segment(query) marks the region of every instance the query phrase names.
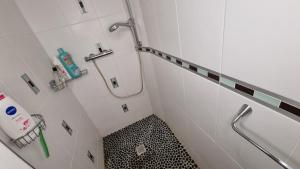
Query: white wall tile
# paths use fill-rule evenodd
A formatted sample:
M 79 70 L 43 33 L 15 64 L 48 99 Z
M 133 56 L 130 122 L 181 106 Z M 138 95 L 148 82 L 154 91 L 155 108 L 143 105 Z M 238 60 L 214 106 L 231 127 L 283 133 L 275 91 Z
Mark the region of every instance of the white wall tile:
M 16 54 L 14 50 L 14 47 L 9 38 L 5 38 L 0 40 L 1 58 L 0 67 L 2 73 L 0 75 L 2 81 L 5 85 L 9 87 L 13 98 L 17 101 L 23 102 L 23 106 L 29 111 L 36 112 L 39 107 L 44 101 L 45 97 L 47 97 L 46 91 L 40 80 L 36 78 L 36 77 L 32 72 Z M 21 77 L 25 72 L 40 89 L 40 93 L 36 95 L 24 81 Z
M 154 71 L 152 56 L 149 54 L 144 53 L 140 53 L 141 55 L 144 77 L 145 84 L 148 91 L 148 92 L 152 107 L 154 113 L 162 119 L 164 120 L 164 112 L 161 103 L 158 87 L 156 80 L 152 80 L 155 79 L 156 79 L 156 75 Z
M 98 169 L 103 169 L 105 168 L 104 163 L 104 153 L 103 140 L 101 137 L 98 141 L 98 149 L 97 147 L 98 153 Z
M 145 30 L 147 34 L 147 38 L 148 42 L 146 41 L 147 44 L 152 47 L 156 49 L 160 49 L 161 48 L 161 44 L 159 36 L 158 22 L 156 22 L 157 18 L 158 18 L 157 14 L 156 1 L 142 0 L 141 1 L 141 8 L 143 12 L 143 17 L 145 28 Z
M 33 30 L 34 32 L 38 32 L 66 25 L 68 23 L 65 17 L 59 4 L 57 0 L 48 1 L 46 0 L 15 0 L 16 3 L 27 21 Z
M 135 114 L 136 121 L 140 120 L 144 118 L 153 114 L 153 112 L 151 104 L 148 96 L 148 92 L 146 88 L 145 87 L 143 93 L 138 96 L 130 98 L 126 102 L 129 108 L 130 112 Z
M 51 64 L 50 60 L 48 56 L 35 36 L 31 34 L 27 34 L 29 35 L 10 36 L 12 37 L 8 40 L 11 44 L 12 48 L 18 47 L 17 48 L 17 50 L 13 50 L 14 54 L 19 60 L 23 60 L 32 71 L 37 77 L 41 79 L 44 85 L 48 85 L 49 79 L 52 78 L 51 69 Z
M 168 124 L 172 130 L 181 141 L 185 144 L 184 141 L 186 137 L 186 133 L 184 129 L 185 123 L 185 117 L 188 113 L 185 107 L 184 94 L 184 90 L 182 78 L 183 74 L 182 70 L 178 69 L 176 65 L 170 64 L 159 58 L 155 58 L 153 63 L 157 66 L 155 71 L 158 80 L 157 81 L 159 88 L 160 100 L 161 100 L 164 113 L 165 120 Z
M 296 90 L 297 82 L 291 84 L 287 87 L 282 81 L 291 82 L 292 77 L 295 77 L 297 59 L 294 57 L 297 52 L 295 45 L 288 43 L 297 44 L 298 37 L 293 35 L 298 27 L 298 21 L 296 23 L 298 2 L 270 2 L 266 0 L 262 2 L 254 1 L 243 3 L 228 0 L 226 21 L 225 44 L 223 63 L 221 62 L 225 5 L 225 0 L 203 1 L 176 1 L 177 10 L 173 11 L 174 1 L 150 1 L 142 0 L 141 5 L 150 47 L 163 50 L 168 53 L 175 52 L 171 45 L 176 44 L 174 39 L 177 35 L 182 52 L 182 58 L 200 65 L 223 73 L 270 90 L 291 98 L 297 100 L 298 98 Z M 190 129 L 188 140 L 194 144 L 189 146 L 197 153 L 192 152 L 194 158 L 206 168 L 250 168 L 279 168 L 274 162 L 256 149 L 233 131 L 230 125 L 232 118 L 238 111 L 243 103 L 247 103 L 253 108 L 254 112 L 243 124 L 243 129 L 260 144 L 264 145 L 282 159 L 286 160 L 298 142 L 299 128 L 296 122 L 275 111 L 226 89 L 222 88 L 220 95 L 218 97 L 218 86 L 202 78 L 188 72 L 181 74 L 178 67 L 172 69 L 172 65 L 153 56 L 153 60 L 153 64 L 163 108 L 165 112 L 165 119 L 177 136 L 181 135 L 183 128 Z M 188 113 L 194 112 L 194 114 L 182 115 L 183 110 L 180 101 L 184 101 Z M 294 151 L 291 161 L 296 166 L 297 151 Z M 176 16 L 178 14 L 179 37 L 176 33 Z M 196 109 L 212 112 L 205 114 L 197 113 Z M 213 155 L 214 151 L 221 162 L 217 163 Z M 190 126 L 186 127 L 185 123 L 197 125 L 196 127 Z M 288 59 L 283 59 L 282 54 L 287 55 Z M 184 93 L 181 84 L 184 79 Z M 211 130 L 217 129 L 216 136 Z M 209 123 L 210 119 L 216 122 L 213 124 Z M 221 105 L 213 104 L 219 101 Z M 165 43 L 172 39 L 172 43 Z M 178 124 L 182 129 L 177 129 Z M 175 35 L 169 38 L 171 34 Z M 197 137 L 194 135 L 202 135 Z M 216 139 L 215 143 L 212 139 Z
M 98 106 L 98 107 L 94 112 L 90 111 L 89 115 L 92 121 L 96 124 L 98 129 L 101 133 L 104 137 L 105 136 L 122 128 L 123 128 L 129 124 L 135 122 L 136 118 L 136 114 L 131 112 L 130 109 L 131 109 L 129 106 L 129 111 L 125 113 L 123 111 L 121 106 L 126 103 L 126 101 L 113 99 L 112 96 L 107 97 L 109 98 L 102 99 L 97 100 Z
M 1 22 L 0 29 L 0 37 L 2 37 L 6 35 L 10 35 L 19 34 L 17 35 L 30 33 L 32 32 L 29 26 L 24 19 L 21 13 L 18 9 L 14 2 L 15 1 L 7 0 L 2 0 L 0 3 L 0 24 Z M 9 15 L 9 19 L 8 17 Z
M 108 114 L 106 118 L 106 112 L 112 112 L 111 109 L 112 104 L 109 102 L 104 98 L 97 98 L 97 104 L 93 104 L 95 103 L 89 100 L 93 100 L 90 98 L 96 98 L 94 97 L 88 97 L 84 99 L 82 99 L 82 101 L 84 100 L 87 102 L 82 102 L 80 103 L 85 105 L 84 108 L 87 113 L 88 111 L 88 115 L 89 117 L 95 125 L 101 135 L 101 136 L 105 136 L 107 133 L 104 131 L 107 129 L 102 127 L 107 125 L 108 124 L 113 125 L 116 123 L 113 123 L 110 121 L 104 119 L 114 115 L 112 114 Z M 119 109 L 120 111 L 122 110 L 120 109 Z M 111 127 L 110 125 L 109 127 Z
M 223 150 L 216 144 L 212 138 L 208 135 L 194 123 L 193 122 L 189 122 L 189 138 L 196 153 L 207 163 L 206 165 L 211 169 L 229 169 L 227 168 L 234 169 L 241 169 L 241 167 Z M 198 165 L 201 167 L 201 164 Z
M 185 112 L 184 101 L 184 97 L 183 78 L 182 80 L 183 73 L 181 69 L 178 69 L 178 67 L 172 64 L 170 64 L 163 60 L 159 58 L 154 59 L 154 64 L 157 66 L 155 71 L 156 71 L 158 85 L 160 86 L 159 88 L 162 100 L 163 100 L 165 111 L 166 111 L 167 107 L 173 110 L 168 113 L 176 112 L 176 110 L 183 112 Z
M 242 167 L 246 169 L 254 169 L 269 168 L 275 169 L 279 169 L 283 168 L 281 167 L 267 156 L 261 152 L 261 151 L 249 144 L 244 144 L 241 151 L 242 156 L 240 161 L 239 162 Z
M 78 42 L 78 41 L 69 27 L 62 27 L 64 28 L 55 29 L 50 31 L 42 32 L 36 34 L 39 40 L 43 46 L 47 53 L 50 58 L 52 58 L 58 56 L 58 52 L 57 50 L 58 48 L 62 48 L 66 51 L 70 53 L 75 60 L 77 59 L 78 55 L 74 55 L 77 54 L 79 54 L 78 50 L 79 50 L 77 45 L 81 45 L 76 43 Z
M 82 10 L 79 4 L 78 0 L 58 0 L 58 2 L 66 19 L 68 22 L 68 24 L 72 24 L 81 22 L 93 19 L 95 19 L 97 16 L 96 12 L 95 12 L 93 4 L 92 5 L 91 0 L 82 0 L 82 2 L 87 13 L 82 13 Z
M 165 119 L 165 114 L 162 106 L 157 81 L 152 79 L 157 79 L 154 68 L 154 61 L 152 60 L 156 59 L 150 54 L 146 53 L 142 53 L 142 59 L 143 69 L 145 76 L 145 82 L 149 91 L 149 96 L 152 104 L 153 112 L 157 115 L 162 119 Z M 157 22 L 153 22 L 156 18 L 156 12 L 153 11 L 156 10 L 155 5 L 155 1 L 151 1 L 143 0 L 141 1 L 140 2 L 140 10 L 143 11 L 140 15 L 137 15 L 137 18 L 144 17 L 140 19 L 143 21 L 144 29 L 145 29 L 142 33 L 143 43 L 144 45 L 148 45 L 158 49 L 160 48 L 160 44 L 159 39 L 157 33 Z M 147 36 L 147 34 L 145 33 L 147 33 L 152 36 Z
M 106 32 L 107 34 L 107 29 L 106 31 L 98 20 L 90 20 L 92 21 L 87 21 L 82 23 L 71 25 L 70 27 L 73 33 L 76 38 L 80 43 L 80 44 L 85 45 L 79 49 L 83 51 L 84 54 L 85 52 L 87 56 L 90 53 L 97 53 L 99 52 L 97 47 L 96 44 L 99 43 L 100 43 L 103 49 L 107 49 L 109 48 L 109 44 L 108 42 Z
M 111 15 L 117 13 L 125 11 L 125 2 L 122 0 L 91 0 L 95 7 L 98 17 L 103 17 Z
M 211 135 L 209 136 L 215 137 L 216 126 L 217 122 L 217 110 L 218 102 L 217 104 L 218 99 L 219 85 L 212 82 L 186 70 L 184 70 L 183 79 L 184 79 L 185 97 L 186 108 L 189 114 L 189 118 L 191 119 L 199 126 L 205 131 Z
M 299 168 L 300 164 L 299 159 L 300 155 L 299 146 L 299 141 L 298 144 L 293 151 L 290 156 L 288 162 L 287 160 L 287 164 L 293 168 Z
M 128 94 L 137 93 L 141 89 L 143 81 L 141 81 L 141 73 L 143 73 L 141 68 L 139 67 L 142 66 L 139 62 L 140 57 L 136 51 L 133 51 L 133 52 L 121 54 L 115 54 L 116 64 L 121 79 L 123 82 L 125 89 L 126 90 Z M 130 63 L 131 64 L 126 64 L 126 63 Z
M 178 25 L 177 21 L 176 4 L 175 0 L 163 0 L 165 1 L 161 1 L 155 6 L 157 14 L 156 13 L 157 17 L 153 22 L 157 22 L 158 24 L 158 35 L 160 38 L 161 47 L 160 48 L 158 48 L 167 53 L 180 57 L 180 52 L 179 48 L 180 48 L 179 44 Z
M 100 136 L 99 135 L 97 130 L 94 126 L 90 119 L 86 116 L 81 117 L 82 126 L 81 124 L 81 129 L 79 130 L 78 139 L 76 144 L 77 150 L 75 153 L 73 160 L 72 169 L 79 169 L 84 168 L 95 169 L 97 168 L 97 164 L 98 156 L 97 151 L 98 147 L 97 146 L 97 142 Z M 94 157 L 95 161 L 94 163 L 90 161 L 90 159 L 86 156 L 89 150 Z
M 300 41 L 300 37 L 298 33 L 298 28 L 300 25 L 298 21 L 300 14 L 298 11 L 300 4 L 298 1 L 273 1 L 265 0 L 261 1 L 257 0 L 251 1 L 244 3 L 229 0 L 227 7 L 225 36 L 223 66 L 223 73 L 241 80 L 295 100 L 300 102 L 300 97 L 298 88 L 300 81 L 295 79 L 299 70 L 298 64 L 299 60 L 298 54 L 299 50 L 298 45 Z
M 183 1 L 177 0 L 178 14 L 178 20 L 182 52 L 182 58 L 202 66 L 216 71 L 220 71 L 221 59 L 222 39 L 223 21 L 224 17 L 225 1 L 223 0 L 199 0 L 201 1 L 189 0 Z

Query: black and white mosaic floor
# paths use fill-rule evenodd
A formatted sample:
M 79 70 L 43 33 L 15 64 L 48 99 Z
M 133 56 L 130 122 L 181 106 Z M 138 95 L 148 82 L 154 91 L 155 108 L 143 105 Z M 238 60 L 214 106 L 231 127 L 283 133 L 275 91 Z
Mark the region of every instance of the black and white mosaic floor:
M 161 120 L 155 115 L 152 115 L 140 121 L 139 121 L 104 138 L 104 143 L 105 163 L 106 169 L 195 169 L 198 167 L 181 144 L 174 135 L 166 123 Z M 141 150 L 146 150 L 145 152 L 137 151 L 137 146 Z M 137 155 L 140 153 L 142 155 Z

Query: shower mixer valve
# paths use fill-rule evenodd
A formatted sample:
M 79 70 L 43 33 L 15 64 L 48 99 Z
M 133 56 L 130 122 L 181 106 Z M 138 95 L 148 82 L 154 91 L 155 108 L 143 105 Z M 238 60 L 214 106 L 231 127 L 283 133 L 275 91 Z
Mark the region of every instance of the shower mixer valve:
M 99 52 L 98 54 L 94 54 L 92 53 L 88 55 L 90 56 L 86 56 L 85 59 L 86 62 L 94 60 L 114 53 L 113 52 L 111 49 L 105 50 L 104 48 L 104 51 L 101 47 L 100 43 L 98 43 L 96 44 L 99 51 Z

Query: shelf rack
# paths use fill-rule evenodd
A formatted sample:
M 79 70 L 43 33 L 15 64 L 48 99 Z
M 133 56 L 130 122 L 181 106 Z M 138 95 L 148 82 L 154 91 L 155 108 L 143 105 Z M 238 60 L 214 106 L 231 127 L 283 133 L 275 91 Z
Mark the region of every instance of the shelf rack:
M 33 129 L 32 129 L 29 131 L 24 135 L 14 140 L 11 141 L 16 144 L 18 148 L 22 148 L 29 144 L 31 144 L 34 140 L 40 136 L 40 130 L 45 130 L 46 128 L 46 124 L 44 119 L 42 115 L 38 114 L 31 114 L 32 117 L 36 123 L 36 124 Z
M 48 83 L 50 84 L 50 88 L 56 92 L 61 90 L 65 88 L 66 86 L 67 88 L 67 83 L 68 83 L 81 77 L 88 74 L 88 70 L 87 69 L 83 69 L 82 71 L 81 69 L 81 74 L 78 78 L 74 79 L 69 79 L 64 82 L 66 83 L 56 83 L 55 80 L 52 80 Z

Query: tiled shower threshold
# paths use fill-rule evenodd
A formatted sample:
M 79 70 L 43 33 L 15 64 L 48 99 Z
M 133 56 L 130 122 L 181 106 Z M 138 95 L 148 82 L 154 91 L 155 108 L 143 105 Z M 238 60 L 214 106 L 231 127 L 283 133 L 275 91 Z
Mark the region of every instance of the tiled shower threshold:
M 105 163 L 106 169 L 196 169 L 199 167 L 197 165 L 184 148 L 164 121 L 163 121 L 156 116 L 152 115 L 131 125 L 107 136 L 103 138 L 104 144 Z

